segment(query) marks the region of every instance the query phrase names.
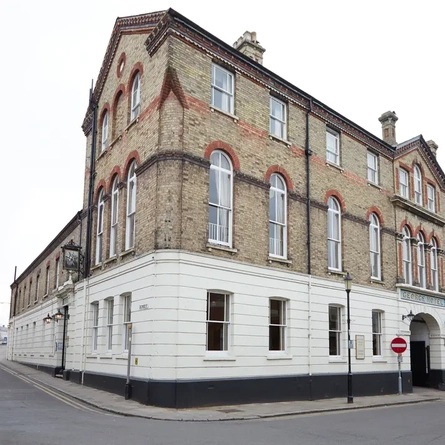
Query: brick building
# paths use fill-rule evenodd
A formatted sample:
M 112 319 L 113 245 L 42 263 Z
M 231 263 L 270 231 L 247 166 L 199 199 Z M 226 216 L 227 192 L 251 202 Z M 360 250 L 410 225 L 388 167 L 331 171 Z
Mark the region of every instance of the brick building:
M 117 19 L 82 127 L 86 136 L 84 207 L 12 285 L 8 358 L 64 375 L 66 379 L 123 394 L 129 368 L 132 397 L 144 403 L 174 407 L 334 397 L 346 394 L 347 355 L 345 273 L 352 275 L 351 310 L 352 359 L 354 394 L 365 395 L 397 392 L 397 358 L 388 345 L 395 336 L 403 336 L 410 345 L 401 369 L 406 392 L 414 385 L 438 386 L 444 382 L 445 359 L 442 343 L 445 309 L 443 264 L 445 176 L 436 159 L 437 144 L 420 136 L 397 144 L 395 112 L 381 114 L 382 138 L 377 137 L 278 76 L 263 65 L 263 49 L 254 32 L 246 32 L 231 47 L 170 8 L 162 12 Z M 87 266 L 68 272 L 69 248 L 78 245 Z

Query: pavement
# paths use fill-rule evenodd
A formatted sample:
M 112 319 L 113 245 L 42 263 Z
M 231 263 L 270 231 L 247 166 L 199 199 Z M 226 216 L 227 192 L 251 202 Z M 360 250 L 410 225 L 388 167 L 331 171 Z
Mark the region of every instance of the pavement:
M 173 409 L 147 406 L 131 400 L 126 400 L 121 396 L 54 377 L 46 373 L 4 358 L 0 358 L 0 366 L 12 373 L 25 377 L 37 384 L 43 385 L 52 390 L 108 412 L 125 416 L 167 421 L 183 421 L 194 422 L 217 421 L 238 421 L 321 413 L 382 407 L 430 402 L 445 400 L 445 392 L 428 388 L 421 388 L 415 387 L 413 393 L 398 395 L 383 395 L 368 397 L 354 397 L 353 404 L 348 404 L 345 398 L 338 398 L 309 401 L 297 401 L 235 405 L 182 409 Z

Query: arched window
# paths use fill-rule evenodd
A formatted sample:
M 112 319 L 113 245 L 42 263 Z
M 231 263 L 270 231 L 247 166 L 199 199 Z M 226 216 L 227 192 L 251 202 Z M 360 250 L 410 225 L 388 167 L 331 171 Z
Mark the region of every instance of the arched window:
M 230 246 L 232 245 L 232 182 L 233 176 L 232 169 L 232 165 L 227 155 L 221 151 L 216 150 L 211 155 L 210 160 L 211 164 L 210 169 L 209 200 L 209 242 Z
M 437 242 L 435 238 L 432 238 L 431 241 L 430 261 L 431 277 L 431 283 L 433 287 L 433 290 L 438 291 L 439 291 L 439 282 L 438 267 L 437 246 Z
M 417 252 L 418 274 L 418 279 L 420 287 L 425 288 L 426 286 L 426 276 L 425 253 L 425 240 L 423 234 L 419 232 L 417 238 Z
M 108 145 L 108 134 L 109 130 L 108 119 L 108 111 L 106 110 L 103 115 L 102 122 L 102 131 L 101 148 L 101 152 L 105 151 Z
M 131 121 L 138 117 L 140 113 L 140 74 L 141 73 L 137 72 L 134 78 L 132 86 L 131 107 Z
M 136 176 L 135 172 L 136 166 L 136 161 L 132 161 L 129 170 L 127 180 L 127 200 L 126 223 L 126 227 L 125 250 L 133 248 L 135 243 L 135 223 L 136 201 Z
M 99 194 L 97 208 L 97 220 L 96 243 L 96 264 L 100 264 L 102 261 L 103 239 L 104 217 L 104 191 L 102 187 Z
M 269 255 L 285 258 L 287 254 L 286 250 L 287 244 L 287 210 L 286 187 L 285 183 L 282 177 L 276 174 L 272 174 L 270 179 L 269 210 Z
M 412 284 L 411 257 L 411 233 L 406 225 L 403 229 L 403 259 L 402 257 L 403 263 L 403 275 L 406 284 Z
M 369 220 L 370 222 L 369 230 L 370 246 L 371 277 L 376 279 L 381 280 L 381 272 L 380 233 L 380 226 L 379 221 L 376 215 L 372 213 Z
M 116 175 L 114 179 L 112 184 L 111 201 L 111 223 L 110 228 L 111 226 L 110 233 L 110 257 L 116 256 L 117 250 L 118 224 L 119 195 L 118 182 L 118 176 Z
M 414 168 L 414 194 L 416 204 L 423 205 L 422 183 L 422 175 L 419 166 L 415 165 Z
M 336 270 L 341 270 L 341 223 L 340 206 L 338 202 L 335 198 L 331 197 L 328 200 L 328 268 Z

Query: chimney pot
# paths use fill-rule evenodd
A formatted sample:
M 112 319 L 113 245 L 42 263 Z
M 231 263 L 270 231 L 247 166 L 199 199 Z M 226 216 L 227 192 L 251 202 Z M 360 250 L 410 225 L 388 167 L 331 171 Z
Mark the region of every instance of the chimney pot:
M 396 138 L 396 123 L 398 119 L 394 111 L 387 111 L 380 116 L 379 120 L 382 125 L 382 139 L 386 142 L 391 145 L 397 145 Z
M 252 32 L 246 31 L 233 45 L 233 47 L 254 60 L 259 63 L 263 65 L 263 56 L 265 49 L 261 46 L 257 40 L 257 32 Z
M 432 140 L 430 140 L 426 142 L 434 156 L 438 155 L 437 154 L 438 145 Z

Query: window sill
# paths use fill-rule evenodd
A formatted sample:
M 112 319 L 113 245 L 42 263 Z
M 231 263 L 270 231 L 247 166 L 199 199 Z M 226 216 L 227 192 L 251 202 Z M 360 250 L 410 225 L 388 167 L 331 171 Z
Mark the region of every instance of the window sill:
M 207 355 L 202 359 L 205 361 L 236 361 L 236 358 L 232 356 L 226 355 Z
M 97 157 L 97 161 L 103 157 L 104 157 L 107 152 L 108 148 L 112 146 L 111 145 L 102 151 L 100 153 Z
M 334 168 L 338 170 L 342 173 L 344 172 L 344 167 L 343 169 L 340 165 L 330 162 L 331 161 L 326 161 L 326 166 Z
M 96 355 L 86 355 L 86 358 L 89 359 L 97 359 L 100 358 Z
M 118 360 L 128 360 L 128 350 L 126 355 L 124 355 L 124 353 L 121 355 L 115 356 L 115 359 Z
M 232 119 L 233 119 L 234 123 L 237 123 L 239 120 L 239 118 L 235 115 L 221 109 L 215 107 L 211 105 L 210 108 L 211 112 L 216 112 L 224 115 Z
M 383 285 L 386 283 L 382 280 L 377 278 L 372 278 L 371 276 L 370 281 L 370 283 L 374 284 L 378 284 Z
M 49 295 L 47 292 L 45 295 L 44 294 L 42 298 L 44 299 L 48 297 Z
M 107 264 L 117 261 L 117 255 L 113 255 L 113 256 L 104 261 L 104 264 Z
M 293 357 L 284 353 L 282 354 L 273 355 L 269 354 L 266 358 L 268 360 L 292 360 Z
M 139 115 L 133 119 L 128 125 L 125 129 L 125 133 L 128 133 L 129 129 L 135 125 L 139 122 L 139 119 L 140 115 Z
M 96 271 L 94 270 L 102 269 L 103 264 L 102 263 L 98 263 L 100 264 L 97 264 L 91 267 L 91 271 Z
M 332 269 L 328 268 L 327 272 L 328 272 L 329 275 L 333 275 L 346 276 L 346 272 L 344 272 L 340 270 Z
M 379 191 L 383 191 L 383 189 L 380 185 L 368 180 L 368 186 L 374 187 L 375 188 L 379 190 Z
M 122 259 L 123 258 L 128 255 L 133 255 L 134 257 L 135 253 L 135 249 L 133 248 L 131 248 L 123 252 L 119 255 Z
M 374 356 L 372 362 L 375 363 L 388 363 L 386 362 L 388 361 L 383 358 L 375 357 L 374 359 Z
M 100 360 L 108 360 L 112 359 L 112 356 L 110 355 L 107 355 L 99 357 Z
M 270 263 L 275 262 L 285 264 L 289 266 L 292 265 L 292 261 L 285 258 L 279 257 L 277 257 L 269 255 L 268 258 L 268 262 Z
M 291 143 L 287 140 L 273 134 L 269 133 L 269 139 L 271 140 L 275 140 L 279 142 L 283 143 L 289 148 L 291 147 Z
M 329 363 L 347 363 L 347 360 L 342 357 L 329 357 Z
M 218 250 L 220 250 L 232 253 L 232 255 L 236 254 L 238 251 L 237 249 L 231 248 L 231 247 L 218 244 L 213 244 L 209 242 L 208 242 L 206 246 L 208 251 L 212 251 L 213 249 Z
M 105 154 L 108 150 L 109 149 L 111 150 L 116 143 L 122 139 L 122 135 L 118 135 L 109 145 L 109 146 L 105 152 L 104 152 Z

